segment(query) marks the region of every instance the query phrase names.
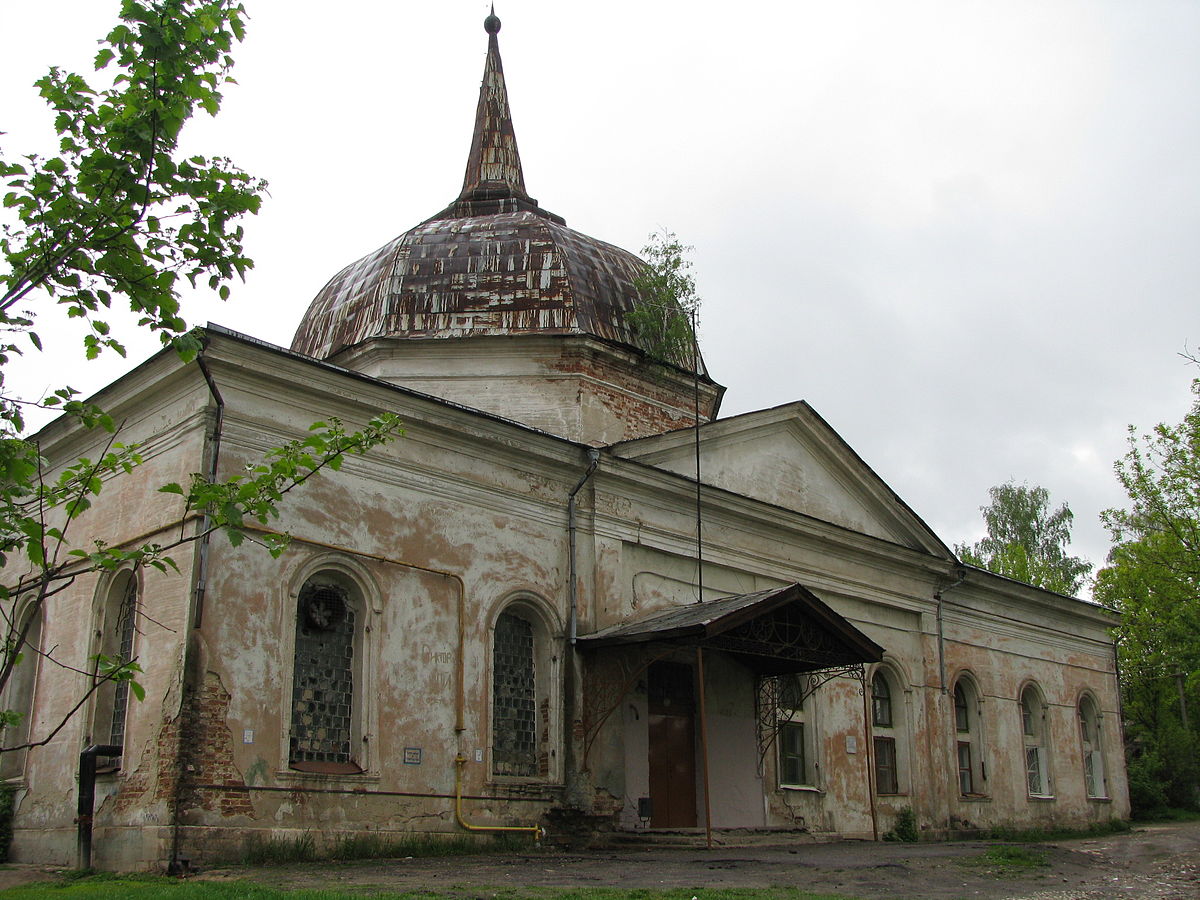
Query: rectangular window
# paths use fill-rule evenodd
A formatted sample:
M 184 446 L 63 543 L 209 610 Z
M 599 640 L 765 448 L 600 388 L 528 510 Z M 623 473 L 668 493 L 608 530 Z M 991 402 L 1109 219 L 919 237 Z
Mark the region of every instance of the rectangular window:
M 1094 797 L 1098 796 L 1096 786 L 1096 767 L 1094 759 L 1095 754 L 1092 752 L 1084 752 L 1084 768 L 1086 791 L 1088 797 Z
M 808 784 L 804 734 L 804 725 L 800 723 L 785 723 L 780 725 L 778 737 L 780 748 L 780 783 L 786 785 L 804 785 Z
M 965 741 L 960 741 L 957 745 L 958 766 L 960 794 L 966 796 L 974 793 L 973 774 L 971 744 Z
M 899 792 L 896 759 L 896 743 L 894 739 L 889 737 L 875 737 L 873 742 L 876 783 L 876 789 L 878 794 L 895 794 Z

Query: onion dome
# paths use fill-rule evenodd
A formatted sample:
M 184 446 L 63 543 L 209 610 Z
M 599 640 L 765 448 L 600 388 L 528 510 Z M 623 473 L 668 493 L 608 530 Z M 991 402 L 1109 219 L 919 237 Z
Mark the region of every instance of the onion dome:
M 635 348 L 638 343 L 625 318 L 639 296 L 633 281 L 647 265 L 632 253 L 568 228 L 563 218 L 540 207 L 527 193 L 512 122 L 497 39 L 500 23 L 493 13 L 484 24 L 490 36 L 469 158 L 461 192 L 450 206 L 335 275 L 311 303 L 293 339 L 292 350 L 321 359 L 331 358 L 374 339 L 417 339 L 460 338 L 481 335 L 587 335 Z

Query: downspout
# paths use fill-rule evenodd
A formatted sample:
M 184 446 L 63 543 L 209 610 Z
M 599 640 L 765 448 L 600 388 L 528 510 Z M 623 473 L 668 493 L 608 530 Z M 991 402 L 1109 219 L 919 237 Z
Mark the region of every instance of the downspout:
M 203 375 L 211 395 L 217 404 L 210 447 L 210 457 L 206 477 L 210 485 L 216 482 L 223 429 L 225 404 L 202 354 L 197 355 L 196 361 Z M 210 537 L 208 533 L 211 523 L 210 515 L 206 508 L 201 524 L 201 536 L 199 544 L 199 558 L 194 592 L 196 597 L 194 627 L 199 628 L 202 623 L 207 577 Z
M 965 581 L 967 574 L 966 568 L 960 564 L 956 567 L 955 572 L 957 579 L 946 587 L 938 589 L 935 593 L 939 670 L 940 692 L 944 699 L 947 694 L 947 686 L 945 652 L 944 623 L 944 603 L 943 594 L 959 586 Z M 945 798 L 947 815 L 946 824 L 946 835 L 949 840 L 953 809 L 953 792 L 948 792 Z M 944 727 L 946 720 L 946 711 L 943 707 L 941 711 L 941 719 Z M 952 755 L 951 759 L 957 760 L 956 755 Z
M 193 632 L 202 626 L 209 558 L 211 517 L 206 508 L 199 525 L 199 536 L 192 594 L 193 600 L 191 615 L 192 627 L 185 637 L 183 649 L 181 695 L 177 736 L 176 763 L 178 768 L 172 805 L 172 846 L 168 874 L 180 874 L 187 869 L 188 863 L 180 858 L 180 823 L 184 784 L 184 771 L 181 760 L 185 741 L 184 720 L 186 716 L 190 694 L 189 678 L 191 667 L 194 637 Z M 212 429 L 207 440 L 208 459 L 204 475 L 210 484 L 217 481 L 225 408 L 225 403 L 204 357 L 203 349 L 197 354 L 196 361 L 215 405 Z
M 78 868 L 88 872 L 92 866 L 92 845 L 97 756 L 120 756 L 123 749 L 121 745 L 91 745 L 80 753 L 78 775 L 77 822 L 77 838 Z
M 588 450 L 589 465 L 568 496 L 569 577 L 569 641 L 572 648 L 577 641 L 578 600 L 577 579 L 576 496 L 597 469 L 600 459 L 600 451 L 594 447 Z
M 576 649 L 578 624 L 577 498 L 578 494 L 596 471 L 601 457 L 599 449 L 589 447 L 587 468 L 569 493 L 567 507 L 569 552 L 568 581 L 568 640 L 563 653 L 564 662 L 562 683 L 564 700 L 562 725 L 564 757 L 564 782 L 567 786 L 566 803 L 568 807 L 586 805 L 577 775 L 577 753 L 574 739 L 577 704 L 577 697 L 582 679 L 577 669 Z M 583 755 L 585 763 L 587 754 L 585 749 Z
M 936 615 L 939 667 L 939 679 L 941 692 L 944 696 L 947 692 L 944 627 L 944 605 L 943 594 L 957 587 L 965 581 L 967 574 L 966 568 L 961 566 L 956 567 L 957 580 L 945 587 L 937 590 L 934 595 L 936 603 Z

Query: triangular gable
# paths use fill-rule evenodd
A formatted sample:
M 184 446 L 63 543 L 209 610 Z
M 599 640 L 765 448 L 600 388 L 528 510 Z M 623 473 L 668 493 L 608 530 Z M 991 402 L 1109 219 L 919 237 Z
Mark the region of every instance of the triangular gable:
M 633 622 L 624 623 L 577 639 L 584 649 L 653 642 L 705 647 L 729 653 L 760 674 L 814 671 L 877 662 L 882 658 L 883 649 L 800 584 L 793 585 L 676 607 Z
M 910 548 L 950 558 L 950 550 L 806 402 L 799 402 L 719 420 L 701 426 L 700 450 L 702 482 Z M 613 454 L 690 477 L 695 473 L 694 431 L 690 428 L 613 445 Z

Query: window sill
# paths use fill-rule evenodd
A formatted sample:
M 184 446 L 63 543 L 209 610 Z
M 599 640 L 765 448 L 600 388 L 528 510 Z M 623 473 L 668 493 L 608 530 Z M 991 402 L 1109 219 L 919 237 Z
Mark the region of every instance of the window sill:
M 958 798 L 960 802 L 991 802 L 991 795 L 975 794 L 964 795 L 960 794 Z
M 816 786 L 810 785 L 781 784 L 777 786 L 779 790 L 794 791 L 823 795 L 824 791 Z
M 1112 804 L 1112 798 L 1107 796 L 1090 796 L 1086 799 L 1091 803 L 1106 804 Z
M 345 774 L 307 772 L 288 768 L 275 771 L 276 781 L 285 784 L 299 784 L 312 783 L 327 784 L 341 782 L 353 785 L 378 784 L 381 780 L 379 773 L 364 772 Z
M 1032 795 L 1028 795 L 1027 800 L 1031 802 L 1055 802 L 1057 799 L 1055 795 L 1041 794 L 1036 794 Z
M 542 778 L 536 777 L 506 776 L 492 774 L 485 783 L 487 787 L 495 791 L 504 791 L 516 794 L 539 791 L 551 788 L 559 788 L 563 786 L 563 782 L 547 777 Z

